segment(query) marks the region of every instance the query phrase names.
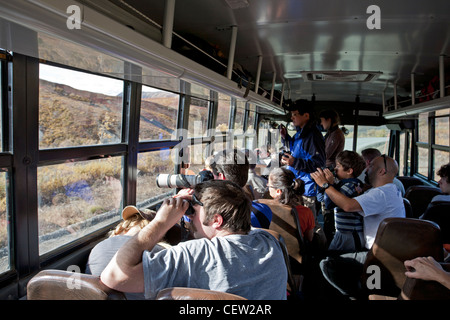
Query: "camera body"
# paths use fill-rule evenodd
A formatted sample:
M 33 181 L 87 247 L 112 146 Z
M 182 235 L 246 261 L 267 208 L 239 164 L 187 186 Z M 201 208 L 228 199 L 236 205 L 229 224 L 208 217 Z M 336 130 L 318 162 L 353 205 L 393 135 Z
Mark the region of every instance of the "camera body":
M 333 167 L 331 166 L 328 167 L 326 166 L 320 168 L 323 170 L 328 169 L 330 170 L 330 171 L 333 175 L 334 176 L 336 177 L 336 173 Z

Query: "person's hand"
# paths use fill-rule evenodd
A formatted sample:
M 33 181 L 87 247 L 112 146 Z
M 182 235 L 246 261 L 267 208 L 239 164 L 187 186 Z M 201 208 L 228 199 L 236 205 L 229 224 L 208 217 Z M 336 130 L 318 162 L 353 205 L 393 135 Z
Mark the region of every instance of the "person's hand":
M 421 257 L 411 260 L 407 260 L 403 262 L 407 270 L 405 273 L 406 277 L 426 280 L 438 280 L 440 275 L 443 271 L 442 266 L 432 257 Z
M 191 200 L 192 196 L 192 195 L 194 192 L 194 190 L 190 188 L 183 188 L 174 196 L 172 197 L 176 198 L 180 198 L 179 197 L 187 200 Z
M 310 174 L 312 179 L 313 179 L 318 186 L 322 186 L 323 184 L 328 182 L 326 175 L 322 169 L 321 168 L 317 168 L 317 171 L 313 173 Z M 329 171 L 328 168 L 327 170 Z
M 168 228 L 170 228 L 178 222 L 187 210 L 189 206 L 189 201 L 180 197 L 174 198 L 176 197 L 171 197 L 164 200 L 160 208 L 157 212 L 155 217 L 152 221 L 163 223 Z
M 281 164 L 286 165 L 292 166 L 294 163 L 295 159 L 291 154 L 285 153 L 284 153 L 281 159 Z
M 327 181 L 330 185 L 333 184 L 334 184 L 335 180 L 334 174 L 327 168 L 326 167 L 324 171 L 323 169 L 323 172 Z

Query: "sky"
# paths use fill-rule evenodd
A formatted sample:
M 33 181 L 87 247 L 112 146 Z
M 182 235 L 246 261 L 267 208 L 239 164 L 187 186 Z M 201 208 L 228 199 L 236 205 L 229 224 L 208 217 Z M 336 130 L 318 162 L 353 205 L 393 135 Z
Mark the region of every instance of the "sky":
M 105 94 L 115 96 L 123 92 L 123 82 L 120 80 L 104 77 L 56 67 L 44 64 L 40 64 L 40 79 L 46 80 L 51 82 L 58 83 L 70 86 L 76 89 Z M 143 91 L 156 91 L 158 90 L 144 86 L 143 87 Z

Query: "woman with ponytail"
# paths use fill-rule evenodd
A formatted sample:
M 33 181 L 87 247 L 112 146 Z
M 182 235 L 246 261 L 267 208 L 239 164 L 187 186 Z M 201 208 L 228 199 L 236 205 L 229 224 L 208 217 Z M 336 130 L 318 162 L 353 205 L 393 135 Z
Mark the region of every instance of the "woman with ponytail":
M 304 239 L 311 243 L 314 234 L 315 222 L 313 212 L 308 208 L 303 205 L 303 199 L 302 197 L 305 191 L 305 182 L 299 178 L 295 178 L 294 172 L 282 167 L 272 170 L 270 174 L 267 185 L 270 195 L 273 199 L 272 201 L 276 202 L 282 207 L 292 209 L 290 208 L 295 208 L 298 214 L 302 234 Z

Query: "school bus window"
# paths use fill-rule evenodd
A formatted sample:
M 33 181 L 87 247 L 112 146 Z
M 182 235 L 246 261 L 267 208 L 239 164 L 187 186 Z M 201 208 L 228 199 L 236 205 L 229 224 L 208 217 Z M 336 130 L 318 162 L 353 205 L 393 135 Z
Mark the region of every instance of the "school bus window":
M 176 129 L 179 100 L 179 95 L 173 93 L 144 86 L 143 85 L 142 94 L 140 118 L 139 137 L 140 140 L 169 140 L 172 138 L 172 134 Z
M 242 134 L 243 134 L 244 130 L 244 126 L 245 108 L 245 101 L 237 101 L 236 104 L 236 111 L 234 128 L 235 132 L 234 133 L 235 135 Z
M 123 104 L 122 100 L 123 92 L 123 81 L 47 65 L 40 64 L 39 114 L 39 145 L 40 149 L 106 144 L 121 143 L 122 114 Z
M 387 153 L 389 140 L 389 136 L 390 132 L 388 128 L 384 126 L 358 126 L 357 145 L 356 152 L 360 153 L 363 150 L 367 148 L 376 148 L 383 154 Z M 354 128 L 350 126 L 346 126 L 349 132 L 345 137 L 345 150 L 352 150 L 353 146 Z
M 255 129 L 256 112 L 251 110 L 249 110 L 247 122 L 247 126 L 246 130 L 250 130 L 251 131 Z
M 418 122 L 420 130 L 418 130 L 418 141 L 428 143 L 428 113 L 420 113 L 419 116 Z
M 159 188 L 156 183 L 156 178 L 158 174 L 173 173 L 175 164 L 172 158 L 171 150 L 168 148 L 146 153 L 139 153 L 138 158 L 137 167 L 138 171 L 137 175 L 136 198 L 138 207 L 144 207 L 148 204 L 158 200 L 162 196 L 172 192 L 174 190 Z
M 8 176 L 7 172 L 0 172 L 0 274 L 10 270 L 11 267 L 10 262 L 10 235 L 9 228 L 11 224 L 10 219 L 8 208 L 8 180 L 7 182 Z
M 429 165 L 428 158 L 429 152 L 428 148 L 426 148 L 418 147 L 418 165 L 417 172 L 422 175 L 426 177 L 428 177 L 428 171 Z
M 439 117 L 435 118 L 435 144 L 445 146 L 449 145 L 450 123 L 450 118 L 449 116 L 445 116 L 443 117 Z
M 219 102 L 218 100 L 218 109 L 216 121 L 216 130 L 221 131 L 226 131 L 229 129 L 229 125 L 231 106 L 231 97 L 220 93 L 218 95 Z
M 119 209 L 121 205 L 123 192 L 121 175 L 122 169 L 122 157 L 111 157 L 103 159 L 77 162 L 68 161 L 61 164 L 38 167 L 38 193 L 39 251 L 41 255 L 108 225 L 120 219 Z
M 207 131 L 208 112 L 209 106 L 210 101 L 193 97 L 191 97 L 191 102 L 189 115 L 188 132 L 188 137 L 201 137 L 205 135 Z

